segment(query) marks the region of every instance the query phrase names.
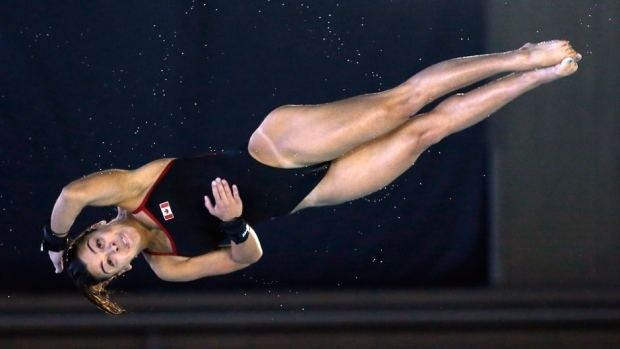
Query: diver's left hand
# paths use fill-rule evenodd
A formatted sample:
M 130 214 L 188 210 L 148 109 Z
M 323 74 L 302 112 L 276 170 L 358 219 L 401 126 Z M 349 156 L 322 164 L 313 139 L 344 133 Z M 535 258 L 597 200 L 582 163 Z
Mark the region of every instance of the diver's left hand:
M 240 217 L 243 209 L 242 202 L 239 195 L 238 189 L 236 185 L 232 185 L 232 190 L 227 181 L 217 177 L 212 183 L 212 192 L 215 199 L 215 205 L 212 204 L 211 201 L 207 195 L 204 196 L 205 206 L 209 212 L 211 214 L 223 221 L 229 221 L 235 218 Z

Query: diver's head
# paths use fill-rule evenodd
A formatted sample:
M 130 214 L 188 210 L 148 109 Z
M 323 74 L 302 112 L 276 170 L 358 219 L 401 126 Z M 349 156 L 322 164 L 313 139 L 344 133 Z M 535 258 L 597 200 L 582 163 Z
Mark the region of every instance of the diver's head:
M 92 226 L 72 241 L 65 254 L 65 269 L 79 290 L 93 303 L 106 312 L 112 314 L 120 314 L 125 311 L 122 307 L 110 300 L 106 287 L 112 280 L 127 271 L 131 270 L 131 261 L 146 247 L 145 234 L 146 228 L 139 222 L 132 218 L 124 218 L 107 223 L 103 221 Z

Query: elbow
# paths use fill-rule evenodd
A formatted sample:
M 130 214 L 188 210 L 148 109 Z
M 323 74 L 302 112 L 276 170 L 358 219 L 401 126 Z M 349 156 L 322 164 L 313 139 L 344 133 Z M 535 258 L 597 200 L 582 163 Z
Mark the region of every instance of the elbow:
M 263 254 L 262 248 L 261 247 L 259 243 L 256 253 L 251 257 L 249 264 L 252 264 L 258 262 L 261 258 Z
M 260 260 L 263 254 L 262 249 L 259 248 L 256 252 L 250 255 L 244 256 L 241 258 L 233 258 L 234 261 L 239 264 L 248 265 L 254 264 Z
M 83 201 L 83 197 L 82 193 L 83 193 L 79 185 L 74 182 L 71 183 L 63 187 L 60 196 L 64 202 L 81 202 Z
M 255 255 L 252 259 L 250 263 L 251 264 L 258 262 L 262 257 L 263 253 L 262 249 L 260 247 L 259 249 Z
M 74 187 L 70 184 L 69 184 L 65 186 L 64 186 L 61 192 L 60 196 L 64 199 L 70 198 L 76 196 L 76 192 L 77 192 Z

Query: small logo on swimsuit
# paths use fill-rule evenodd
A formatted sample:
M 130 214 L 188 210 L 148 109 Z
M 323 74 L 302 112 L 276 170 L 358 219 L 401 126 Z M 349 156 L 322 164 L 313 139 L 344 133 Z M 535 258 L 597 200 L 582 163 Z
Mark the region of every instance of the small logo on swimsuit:
M 168 221 L 169 220 L 173 219 L 174 217 L 172 210 L 168 201 L 165 202 L 161 203 L 160 202 L 159 206 L 161 210 L 164 220 Z

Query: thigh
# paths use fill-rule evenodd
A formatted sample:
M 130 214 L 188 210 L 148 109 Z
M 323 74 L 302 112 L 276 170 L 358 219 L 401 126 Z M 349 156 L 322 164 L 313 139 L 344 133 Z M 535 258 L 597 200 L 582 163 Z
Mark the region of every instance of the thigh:
M 437 142 L 446 134 L 442 125 L 429 115 L 424 115 L 417 119 L 412 120 L 395 130 L 377 139 L 362 145 L 333 161 L 324 178 L 296 209 L 297 210 L 308 207 L 334 205 L 359 198 L 382 189 L 407 170 L 428 147 Z
M 262 153 L 261 157 L 267 163 L 281 167 L 291 167 L 307 165 L 335 159 L 361 144 L 378 137 L 392 130 L 408 120 L 411 112 L 404 108 L 408 97 L 405 90 L 399 87 L 379 93 L 367 94 L 329 103 L 317 105 L 289 105 L 280 107 L 270 113 L 250 138 L 250 147 L 253 154 Z

